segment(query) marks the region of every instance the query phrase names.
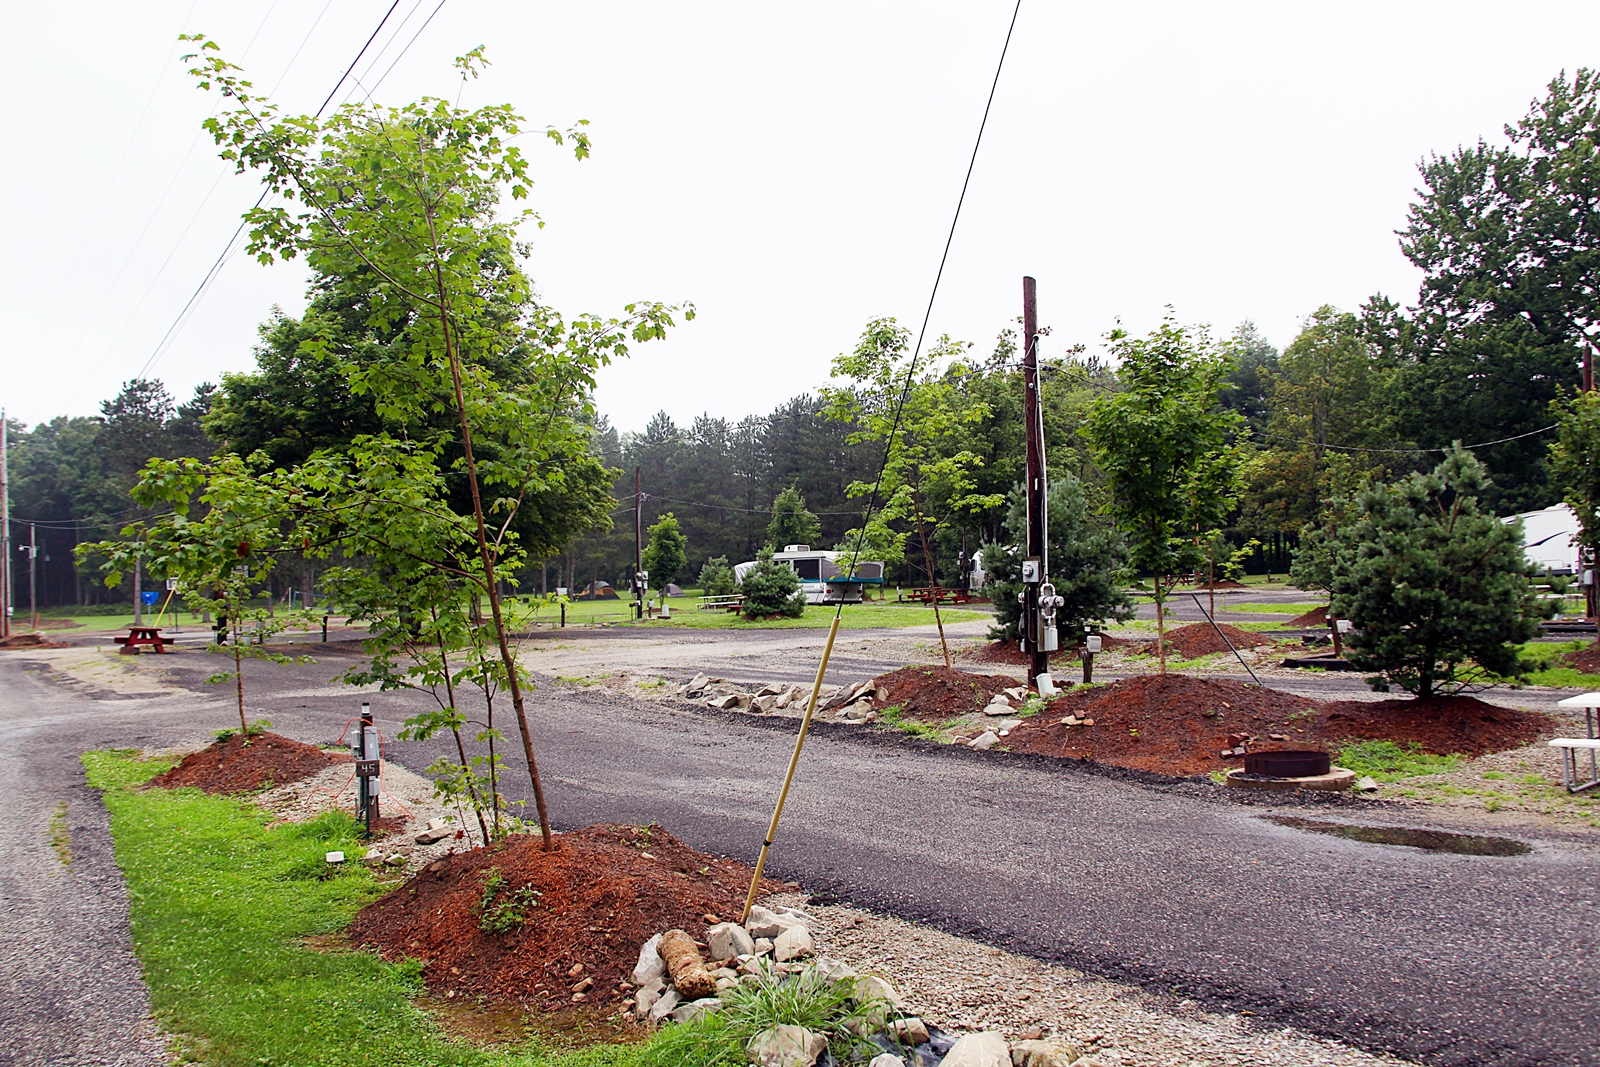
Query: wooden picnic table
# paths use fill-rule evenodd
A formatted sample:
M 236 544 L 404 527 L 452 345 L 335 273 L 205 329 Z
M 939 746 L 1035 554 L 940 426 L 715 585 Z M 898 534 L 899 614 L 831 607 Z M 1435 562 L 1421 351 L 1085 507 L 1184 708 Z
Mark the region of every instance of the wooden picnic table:
M 964 589 L 937 587 L 915 587 L 903 592 L 904 598 L 914 602 L 926 604 L 938 603 L 967 604 L 973 599 L 971 592 Z
M 708 596 L 702 596 L 697 598 L 699 602 L 697 606 L 698 610 L 707 610 L 711 611 L 724 610 L 731 612 L 739 611 L 745 598 L 741 593 L 736 595 Z
M 114 642 L 123 646 L 122 651 L 127 654 L 138 654 L 140 646 L 149 645 L 159 654 L 166 654 L 168 645 L 176 643 L 173 639 L 163 637 L 159 628 L 135 626 L 129 628 L 128 636 L 118 636 L 113 638 Z

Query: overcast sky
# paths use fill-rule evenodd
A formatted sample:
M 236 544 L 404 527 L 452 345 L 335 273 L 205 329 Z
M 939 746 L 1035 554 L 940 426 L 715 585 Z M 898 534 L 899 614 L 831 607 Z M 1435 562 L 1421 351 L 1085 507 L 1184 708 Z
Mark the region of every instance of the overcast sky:
M 604 373 L 598 402 L 620 429 L 639 429 L 658 408 L 684 423 L 703 411 L 737 419 L 816 387 L 873 315 L 919 324 L 1013 3 L 589 4 L 448 0 L 417 36 L 440 0 L 402 0 L 356 73 L 385 102 L 461 91 L 463 105 L 511 102 L 534 126 L 590 119 L 595 155 L 581 164 L 556 147 L 530 142 L 540 215 L 531 269 L 543 298 L 565 312 L 615 313 L 630 300 L 694 301 L 700 317 Z M 1227 332 L 1248 317 L 1280 348 L 1319 304 L 1351 308 L 1378 290 L 1409 303 L 1418 277 L 1396 248 L 1422 157 L 1500 133 L 1559 70 L 1599 63 L 1600 5 L 1590 3 L 1024 3 L 931 325 L 985 349 L 1020 309 L 1020 276 L 1035 275 L 1049 352 L 1077 342 L 1096 347 L 1113 324 L 1144 332 L 1171 306 L 1179 319 Z M 199 382 L 251 366 L 256 327 L 275 303 L 293 314 L 303 305 L 304 271 L 295 263 L 264 267 L 236 255 L 164 344 L 163 339 L 259 190 L 219 161 L 198 126 L 216 103 L 184 74 L 176 34 L 205 31 L 288 109 L 314 112 L 388 8 L 390 0 L 146 0 L 140 3 L 32 4 L 11 9 L 0 83 L 10 104 L 8 165 L 0 170 L 8 216 L 3 300 L 7 327 L 0 404 L 30 424 L 58 414 L 88 414 L 145 366 L 182 398 Z M 450 59 L 482 43 L 495 66 L 463 91 Z

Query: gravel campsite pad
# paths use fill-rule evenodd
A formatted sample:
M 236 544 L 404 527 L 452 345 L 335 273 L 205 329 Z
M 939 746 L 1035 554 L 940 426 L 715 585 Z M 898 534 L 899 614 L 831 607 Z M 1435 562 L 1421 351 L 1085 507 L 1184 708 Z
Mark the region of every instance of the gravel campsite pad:
M 289 783 L 317 774 L 337 762 L 350 762 L 350 757 L 340 753 L 330 753 L 311 745 L 269 732 L 247 736 L 238 733 L 184 757 L 178 765 L 153 779 L 151 785 L 166 788 L 196 787 L 213 794 L 251 791 L 266 786 Z
M 1041 712 L 1013 729 L 1007 745 L 1013 750 L 1054 756 L 1080 758 L 1169 775 L 1207 774 L 1239 765 L 1240 758 L 1220 755 L 1237 747 L 1242 734 L 1260 747 L 1293 745 L 1318 748 L 1352 739 L 1388 739 L 1440 755 L 1458 753 L 1470 756 L 1527 745 L 1553 726 L 1547 715 L 1493 705 L 1465 696 L 1326 703 L 1276 690 L 1229 680 L 1169 674 L 1142 676 L 1062 695 Z
M 556 836 L 556 849 L 545 853 L 538 835 L 519 835 L 491 850 L 478 849 L 437 859 L 403 886 L 360 911 L 349 931 L 352 943 L 373 946 L 388 958 L 416 957 L 426 961 L 422 977 L 437 994 L 451 998 L 461 994 L 552 1009 L 613 1004 L 628 996 L 625 983 L 637 962 L 640 945 L 657 932 L 678 927 L 701 939 L 710 924 L 739 915 L 754 871 L 742 864 L 696 851 L 657 826 L 598 824 Z M 498 933 L 491 932 L 496 907 L 517 909 L 522 916 Z M 768 892 L 782 887 L 779 883 L 764 883 Z

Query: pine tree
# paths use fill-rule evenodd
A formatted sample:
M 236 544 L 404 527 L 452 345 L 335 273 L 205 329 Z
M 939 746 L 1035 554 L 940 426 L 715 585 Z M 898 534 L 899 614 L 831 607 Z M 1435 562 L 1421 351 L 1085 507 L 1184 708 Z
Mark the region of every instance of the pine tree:
M 805 500 L 796 487 L 791 485 L 780 492 L 772 504 L 772 518 L 767 529 L 767 543 L 776 552 L 788 545 L 817 545 L 821 539 L 821 529 L 817 516 L 806 509 Z

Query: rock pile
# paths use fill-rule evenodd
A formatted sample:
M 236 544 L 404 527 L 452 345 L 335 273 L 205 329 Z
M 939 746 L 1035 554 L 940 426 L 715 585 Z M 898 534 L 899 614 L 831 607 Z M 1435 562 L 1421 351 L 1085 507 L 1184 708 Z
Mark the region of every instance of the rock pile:
M 762 715 L 788 710 L 795 714 L 803 713 L 810 694 L 809 687 L 768 682 L 752 691 L 725 680 L 700 673 L 678 689 L 678 695 L 685 699 L 703 702 L 707 706 L 724 710 L 740 710 Z M 887 691 L 868 680 L 844 687 L 825 685 L 820 690 L 818 711 L 842 721 L 857 723 L 872 722 L 887 699 Z
M 1065 1041 L 1038 1037 L 1013 1043 L 994 1030 L 957 1035 L 946 1034 L 911 1011 L 886 978 L 858 972 L 839 961 L 816 956 L 810 928 L 816 921 L 797 909 L 756 906 L 745 923 L 721 922 L 708 926 L 703 946 L 680 928 L 656 934 L 642 945 L 633 975 L 635 1016 L 654 1024 L 683 1023 L 724 1008 L 724 997 L 730 990 L 793 983 L 802 989 L 832 983 L 842 985 L 856 1012 L 849 1025 L 865 1050 L 849 1060 L 873 1067 L 1067 1067 L 1091 1067 L 1094 1063 Z M 748 1043 L 747 1059 L 758 1067 L 813 1067 L 835 1063 L 827 1036 L 798 1025 L 776 1024 L 755 1035 Z

